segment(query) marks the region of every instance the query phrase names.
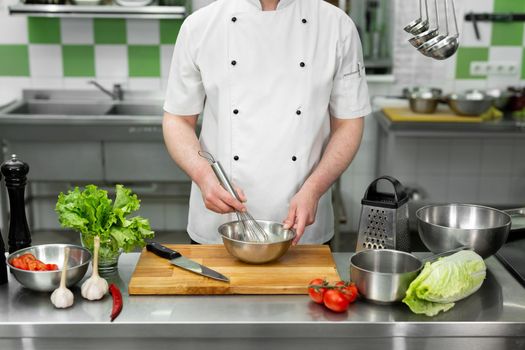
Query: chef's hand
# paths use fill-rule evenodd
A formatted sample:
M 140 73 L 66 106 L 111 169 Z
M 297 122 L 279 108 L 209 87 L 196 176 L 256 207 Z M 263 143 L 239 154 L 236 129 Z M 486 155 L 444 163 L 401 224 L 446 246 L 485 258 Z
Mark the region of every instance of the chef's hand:
M 221 186 L 213 172 L 212 174 L 199 184 L 203 199 L 206 208 L 220 214 L 230 213 L 236 210 L 242 212 L 247 210 L 243 202 L 246 202 L 246 197 L 244 193 L 241 189 L 236 187 L 234 188 L 241 200 L 240 202 L 235 198 Z
M 283 222 L 285 230 L 293 227 L 296 231 L 296 237 L 293 242 L 294 246 L 298 243 L 305 230 L 306 226 L 313 224 L 315 220 L 317 208 L 320 197 L 316 192 L 303 187 L 291 200 L 287 217 Z

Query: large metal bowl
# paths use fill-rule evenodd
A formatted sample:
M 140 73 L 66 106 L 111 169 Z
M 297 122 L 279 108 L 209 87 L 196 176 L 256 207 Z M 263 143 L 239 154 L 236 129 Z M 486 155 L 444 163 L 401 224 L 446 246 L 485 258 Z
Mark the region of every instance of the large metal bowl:
M 494 102 L 494 98 L 487 95 L 481 92 L 477 91 L 470 91 L 469 93 L 461 94 L 452 94 L 447 97 L 447 101 L 449 106 L 456 114 L 464 116 L 478 116 L 488 111 L 492 107 Z
M 240 240 L 239 237 L 242 236 L 243 229 L 242 224 L 238 221 L 229 222 L 222 225 L 218 228 L 219 233 L 228 252 L 233 256 L 244 262 L 252 264 L 262 264 L 277 260 L 287 252 L 296 234 L 293 229 L 284 229 L 282 223 L 270 221 L 265 221 L 257 220 L 263 229 L 270 234 L 271 238 L 268 242 L 251 242 Z
M 506 241 L 510 230 L 512 220 L 508 214 L 502 211 L 488 207 L 465 204 L 448 204 L 446 205 L 431 205 L 419 209 L 416 213 L 420 238 L 428 249 L 434 253 L 439 253 L 463 246 L 469 247 L 485 259 L 497 252 Z
M 400 251 L 383 249 L 376 250 L 364 250 L 357 253 L 350 258 L 350 274 L 351 280 L 355 283 L 361 295 L 368 300 L 376 303 L 383 304 L 401 301 L 405 296 L 410 283 L 416 278 L 423 266 L 422 262 L 412 254 Z
M 59 287 L 64 257 L 64 248 L 69 246 L 70 250 L 68 264 L 66 285 L 69 287 L 74 285 L 82 279 L 86 273 L 92 256 L 88 250 L 80 246 L 64 244 L 48 244 L 29 247 L 17 251 L 9 255 L 7 259 L 8 265 L 16 280 L 26 288 L 37 291 L 52 291 Z M 53 263 L 59 265 L 59 270 L 53 271 L 29 271 L 16 268 L 11 263 L 12 259 L 28 253 L 33 255 L 38 259 L 47 264 Z

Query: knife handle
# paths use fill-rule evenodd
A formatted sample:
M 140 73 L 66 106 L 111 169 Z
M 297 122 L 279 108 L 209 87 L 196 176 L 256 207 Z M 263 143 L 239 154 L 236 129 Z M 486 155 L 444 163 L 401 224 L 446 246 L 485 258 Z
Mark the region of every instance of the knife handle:
M 158 256 L 169 260 L 177 258 L 181 256 L 182 255 L 178 252 L 164 246 L 158 243 L 152 242 L 153 243 L 148 243 L 146 246 L 147 251 L 151 252 L 157 255 Z

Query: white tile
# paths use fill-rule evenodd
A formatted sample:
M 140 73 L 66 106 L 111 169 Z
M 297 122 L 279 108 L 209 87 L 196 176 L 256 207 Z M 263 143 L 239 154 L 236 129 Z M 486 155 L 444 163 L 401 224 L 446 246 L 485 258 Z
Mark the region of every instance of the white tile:
M 31 87 L 37 89 L 62 89 L 63 87 L 63 79 L 61 78 L 32 78 L 31 81 Z
M 476 39 L 473 22 L 468 22 L 460 19 L 464 18 L 464 15 L 472 11 L 479 13 L 492 13 L 494 6 L 494 0 L 463 0 L 461 1 L 456 1 L 458 18 L 461 22 L 460 27 L 460 34 L 461 46 L 466 47 L 486 47 L 491 45 L 492 24 L 489 22 L 478 22 L 478 26 L 480 34 L 480 40 Z
M 454 203 L 478 203 L 478 198 L 479 178 L 475 175 L 470 176 L 449 176 L 449 188 L 448 201 Z
M 426 196 L 425 200 L 430 202 L 443 203 L 448 201 L 449 185 L 449 179 L 447 175 L 440 176 L 426 175 L 418 176 L 417 182 L 418 186 Z
M 370 147 L 370 143 L 366 144 L 362 144 L 354 159 L 351 164 L 355 171 L 355 174 L 364 175 L 374 174 L 375 172 L 376 157 L 374 148 Z
M 164 78 L 168 78 L 174 49 L 174 45 L 161 45 L 161 52 L 160 50 L 161 58 L 161 76 Z
M 160 44 L 160 29 L 158 20 L 148 20 L 130 19 L 126 21 L 127 25 L 127 39 L 129 44 Z
M 486 80 L 468 79 L 460 79 L 454 81 L 454 91 L 459 93 L 467 90 L 476 89 L 480 89 L 482 90 L 487 88 L 488 87 L 487 82 Z
M 61 45 L 29 45 L 30 72 L 32 77 L 51 77 L 58 78 L 63 76 Z
M 419 139 L 411 138 L 399 138 L 396 142 L 396 147 L 392 150 L 392 158 L 387 160 L 392 167 L 385 172 L 391 173 L 392 176 L 399 178 L 403 175 L 407 178 L 412 178 L 415 176 L 417 164 L 417 151 Z
M 501 47 L 494 47 L 494 46 L 489 48 L 489 62 L 494 63 L 506 63 L 513 64 L 517 67 L 521 67 L 522 62 L 523 48 L 521 47 L 513 47 L 509 46 Z M 487 78 L 487 84 L 492 88 L 501 88 L 506 89 L 507 86 L 512 85 L 520 85 L 521 72 L 518 68 L 514 74 L 510 75 L 499 75 L 489 74 Z
M 67 18 L 62 18 L 61 21 L 61 32 L 62 42 L 65 44 L 93 44 L 94 40 L 93 19 Z
M 511 178 L 504 176 L 495 176 L 493 177 L 481 177 L 480 179 L 478 191 L 479 193 L 479 203 L 490 206 L 499 205 L 503 205 L 508 204 L 510 200 Z
M 450 166 L 449 171 L 451 176 L 462 175 L 478 175 L 480 171 L 481 167 L 482 139 L 473 138 L 471 139 L 453 139 L 450 146 Z
M 22 95 L 22 90 L 25 89 L 31 88 L 31 79 L 26 77 L 0 77 L 0 106 L 8 103 L 15 99 L 20 99 Z
M 128 67 L 127 50 L 126 45 L 95 45 L 95 65 L 97 78 L 123 78 L 128 76 Z
M 74 78 L 68 77 L 63 79 L 63 85 L 65 89 L 77 89 L 88 90 L 94 88 L 93 86 L 88 83 L 92 80 L 93 80 L 93 77 L 79 78 Z
M 513 140 L 495 139 L 487 139 L 483 141 L 481 167 L 481 176 L 505 175 L 509 176 L 512 174 L 513 164 L 512 165 L 513 160 L 514 144 Z
M 151 90 L 160 91 L 161 87 L 161 79 L 159 78 L 129 78 L 128 82 L 130 90 Z
M 447 175 L 449 170 L 449 160 L 450 140 L 446 139 L 425 139 L 420 141 L 417 154 L 417 172 L 418 176 L 423 175 Z
M 27 44 L 28 42 L 27 21 L 25 16 L 12 16 L 4 15 L 0 14 L 0 44 Z

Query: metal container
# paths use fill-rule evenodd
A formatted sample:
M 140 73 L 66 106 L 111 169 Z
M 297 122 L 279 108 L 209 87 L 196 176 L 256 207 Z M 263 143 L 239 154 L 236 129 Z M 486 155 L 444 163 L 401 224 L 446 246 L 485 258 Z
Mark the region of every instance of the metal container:
M 461 94 L 450 94 L 447 98 L 447 102 L 449 106 L 456 114 L 464 116 L 478 116 L 488 111 L 492 106 L 495 99 L 491 97 L 482 92 L 475 90 L 477 91 L 470 91 L 469 93 Z
M 68 261 L 67 278 L 66 285 L 69 287 L 74 285 L 80 281 L 86 273 L 92 256 L 90 252 L 85 248 L 76 245 L 60 244 L 48 244 L 29 247 L 16 251 L 9 255 L 7 259 L 8 265 L 16 280 L 25 287 L 32 290 L 49 292 L 59 287 L 64 257 L 64 247 L 70 247 L 70 253 Z M 54 271 L 29 271 L 16 268 L 11 264 L 11 260 L 24 254 L 32 254 L 39 260 L 47 264 L 53 263 L 58 265 L 61 269 Z
M 361 295 L 368 300 L 373 302 L 382 304 L 400 301 L 404 298 L 409 285 L 416 278 L 424 264 L 412 254 L 395 250 L 364 250 L 353 255 L 350 259 L 350 272 L 351 280 L 355 283 Z
M 222 225 L 218 228 L 219 233 L 228 252 L 233 256 L 244 262 L 252 264 L 262 264 L 277 260 L 285 254 L 291 246 L 292 242 L 296 235 L 295 231 L 291 229 L 284 229 L 282 223 L 270 221 L 266 221 L 256 220 L 266 232 L 270 234 L 269 242 L 257 242 L 251 241 L 249 242 L 238 239 L 242 236 L 243 228 L 242 223 L 238 221 L 229 222 Z
M 408 231 L 408 196 L 400 182 L 396 179 L 389 176 L 383 176 L 373 181 L 369 186 L 361 202 L 362 206 L 358 232 L 356 251 L 360 251 L 366 249 L 394 249 L 408 251 L 410 245 Z M 377 186 L 380 181 L 388 181 L 393 187 L 393 193 L 389 193 L 379 192 Z
M 494 107 L 495 107 L 500 110 L 506 110 L 509 104 L 510 99 L 512 95 L 512 93 L 508 91 L 497 89 L 490 89 L 492 90 L 487 90 L 485 93 L 494 99 L 493 102 Z
M 409 101 L 409 105 L 412 112 L 416 113 L 431 114 L 435 112 L 437 108 L 439 100 L 439 96 L 437 96 L 431 92 L 415 92 L 410 94 Z
M 439 253 L 462 246 L 466 246 L 472 249 L 483 258 L 487 258 L 497 252 L 506 241 L 510 230 L 512 220 L 509 214 L 499 210 L 483 206 L 464 204 L 449 204 L 447 205 L 430 205 L 419 209 L 416 213 L 420 238 L 428 249 L 434 253 Z

